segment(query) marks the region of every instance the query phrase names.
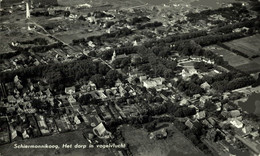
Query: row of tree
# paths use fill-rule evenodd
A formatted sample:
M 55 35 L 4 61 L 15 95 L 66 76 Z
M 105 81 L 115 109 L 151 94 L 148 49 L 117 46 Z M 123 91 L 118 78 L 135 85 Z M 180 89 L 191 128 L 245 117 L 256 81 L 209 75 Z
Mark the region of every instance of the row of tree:
M 121 29 L 110 33 L 105 33 L 101 35 L 95 36 L 90 36 L 85 39 L 85 38 L 76 39 L 72 40 L 72 44 L 75 45 L 81 44 L 86 45 L 87 45 L 88 41 L 92 41 L 97 44 L 102 44 L 102 42 L 107 41 L 109 39 L 114 38 L 118 38 L 126 36 L 132 34 L 133 32 L 132 30 L 125 27 Z
M 65 86 L 73 85 L 76 81 L 83 79 L 85 81 L 91 80 L 95 82 L 99 87 L 104 87 L 104 85 L 113 86 L 116 80 L 122 76 L 116 71 L 111 69 L 106 65 L 102 63 L 98 62 L 93 62 L 89 59 L 84 60 L 77 61 L 66 63 L 62 63 L 46 65 L 42 65 L 21 69 L 16 70 L 8 72 L 0 73 L 1 77 L 1 82 L 8 82 L 12 81 L 14 76 L 17 75 L 22 79 L 25 80 L 28 78 L 45 78 L 50 84 L 54 88 L 61 90 L 63 90 Z M 105 83 L 101 83 L 102 81 L 99 82 L 99 79 L 106 79 Z
M 232 3 L 233 6 L 232 7 L 228 7 L 220 8 L 214 10 L 208 9 L 210 10 L 204 10 L 198 13 L 192 13 L 192 12 L 187 14 L 188 20 L 189 22 L 194 23 L 195 23 L 201 20 L 206 20 L 206 22 L 208 22 L 210 21 L 208 17 L 211 15 L 220 15 L 226 19 L 226 23 L 227 22 L 235 20 L 240 21 L 241 19 L 241 15 L 247 16 L 249 13 L 249 12 L 246 7 L 242 6 L 242 4 L 240 3 Z

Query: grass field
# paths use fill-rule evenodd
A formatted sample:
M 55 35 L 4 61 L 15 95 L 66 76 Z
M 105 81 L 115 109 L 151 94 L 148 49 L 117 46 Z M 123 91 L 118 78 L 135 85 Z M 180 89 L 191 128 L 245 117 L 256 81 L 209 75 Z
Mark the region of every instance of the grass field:
M 250 63 L 250 60 L 246 58 L 236 54 L 219 46 L 215 45 L 210 46 L 204 48 L 212 51 L 216 53 L 221 56 L 223 56 L 223 59 L 228 62 L 231 66 L 235 67 Z
M 87 3 L 93 6 L 94 7 L 105 5 L 112 5 L 116 7 L 119 6 L 132 6 L 144 4 L 139 0 L 133 0 L 129 1 L 121 0 L 72 0 L 74 1 L 68 0 L 58 0 L 58 4 L 61 5 L 68 6 L 72 6 L 76 5 L 83 4 Z
M 90 148 L 83 149 L 71 148 L 64 149 L 66 148 L 61 148 L 63 143 L 64 144 L 72 144 L 73 146 L 77 144 L 86 145 L 88 146 L 88 141 L 83 138 L 82 133 L 81 131 L 73 131 L 75 132 L 71 132 L 59 134 L 53 136 L 49 136 L 32 139 L 19 141 L 9 144 L 7 144 L 0 146 L 0 155 L 3 156 L 50 156 L 54 155 L 59 156 L 88 156 L 86 155 L 93 156 L 107 156 L 112 153 L 107 150 L 98 148 L 94 148 L 90 149 Z M 53 145 L 59 145 L 61 149 L 55 150 L 57 149 L 14 149 L 14 144 L 38 145 L 46 144 Z
M 249 73 L 255 73 L 260 71 L 260 65 L 259 64 L 255 62 L 252 62 L 244 65 L 238 66 L 236 68 L 242 71 Z
M 245 54 L 249 57 L 256 56 L 254 55 L 259 55 L 260 57 L 260 34 L 257 34 L 249 37 L 247 37 L 240 39 L 239 39 L 224 43 L 226 45 Z
M 260 59 L 259 57 L 252 60 L 249 59 L 242 56 L 236 54 L 232 52 L 217 45 L 212 45 L 204 48 L 212 51 L 218 54 L 218 55 L 223 56 L 223 59 L 229 63 L 229 64 L 237 69 L 248 73 L 252 73 L 259 72 L 260 70 Z
M 149 139 L 148 132 L 145 131 L 147 130 L 141 129 L 137 129 L 133 127 L 127 125 L 122 128 L 126 143 L 129 143 L 130 150 L 134 156 L 171 156 L 177 154 L 178 156 L 193 155 L 203 155 L 203 153 L 193 146 L 193 144 L 188 140 L 171 124 L 170 124 L 169 128 L 173 130 L 174 131 L 173 135 L 163 140 L 159 140 Z

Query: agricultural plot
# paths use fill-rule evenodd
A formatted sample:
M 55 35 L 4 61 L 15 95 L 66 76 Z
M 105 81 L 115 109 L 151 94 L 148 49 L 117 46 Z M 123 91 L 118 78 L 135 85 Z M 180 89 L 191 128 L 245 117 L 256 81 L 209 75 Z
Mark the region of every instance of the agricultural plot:
M 73 131 L 75 132 L 71 132 L 63 133 L 51 136 L 35 138 L 34 139 L 24 140 L 19 141 L 8 144 L 2 145 L 0 148 L 0 155 L 5 156 L 36 156 L 34 155 L 41 156 L 48 156 L 52 155 L 61 156 L 80 156 L 93 155 L 102 156 L 107 155 L 112 153 L 107 150 L 108 149 L 94 148 L 88 148 L 89 143 L 88 142 L 82 135 L 82 131 Z M 14 148 L 16 143 L 18 145 L 24 144 L 22 145 L 45 145 L 45 144 L 58 146 L 61 148 L 57 149 L 53 148 L 48 149 L 44 148 L 35 148 L 28 150 L 30 149 L 24 148 Z M 62 145 L 65 144 L 72 145 L 72 148 L 63 148 Z M 88 147 L 84 149 L 83 148 L 79 148 L 75 145 L 85 145 Z
M 250 60 L 246 58 L 236 54 L 230 51 L 216 45 L 212 45 L 212 46 L 205 47 L 205 49 L 210 50 L 216 53 L 221 56 L 223 56 L 223 59 L 228 62 L 231 66 L 236 67 L 250 63 Z
M 259 72 L 260 70 L 260 62 L 258 62 L 260 59 L 259 57 L 255 58 L 251 60 L 249 59 L 234 53 L 228 50 L 216 45 L 212 45 L 212 46 L 205 47 L 205 49 L 210 50 L 216 53 L 220 56 L 222 56 L 224 60 L 228 62 L 231 66 L 235 67 L 235 68 L 244 72 L 251 73 Z
M 257 34 L 249 37 L 247 37 L 240 39 L 239 39 L 224 43 L 227 46 L 244 54 L 250 58 L 253 58 L 257 56 L 260 56 L 260 34 Z
M 170 156 L 174 155 L 185 156 L 193 155 L 194 156 L 198 155 L 202 155 L 204 154 L 200 151 L 188 140 L 172 125 L 170 125 L 170 128 L 174 131 L 173 135 L 168 137 L 168 138 L 160 140 L 150 139 L 149 137 L 149 133 L 145 131 L 147 130 L 141 129 L 137 129 L 133 127 L 127 125 L 122 128 L 123 132 L 123 136 L 125 137 L 125 141 L 129 144 L 130 151 L 131 151 L 133 155 L 138 156 Z
M 260 65 L 259 64 L 255 62 L 252 62 L 244 65 L 238 66 L 236 68 L 242 71 L 249 73 L 255 73 L 260 71 Z

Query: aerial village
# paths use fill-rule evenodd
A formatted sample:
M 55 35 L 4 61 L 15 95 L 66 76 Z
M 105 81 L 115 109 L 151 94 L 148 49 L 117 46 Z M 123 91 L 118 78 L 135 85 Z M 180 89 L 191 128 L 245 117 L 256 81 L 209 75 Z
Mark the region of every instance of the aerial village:
M 23 2 L 15 4 L 10 7 L 1 9 L 2 18 L 17 14 L 16 27 L 7 21 L 1 22 L 1 36 L 7 34 L 4 38 L 12 38 L 12 32 L 22 31 L 13 40 L 1 46 L 4 52 L 0 54 L 1 67 L 0 82 L 1 99 L 0 104 L 0 144 L 7 144 L 16 141 L 48 136 L 75 131 L 82 131 L 82 135 L 86 140 L 86 144 L 117 143 L 126 143 L 120 134 L 120 127 L 127 125 L 145 129 L 149 133 L 147 137 L 152 140 L 160 140 L 167 139 L 171 133 L 172 124 L 198 148 L 206 155 L 227 155 L 232 151 L 236 150 L 254 155 L 260 155 L 260 127 L 259 116 L 253 113 L 247 112 L 240 105 L 254 93 L 259 93 L 259 61 L 260 53 L 253 50 L 247 55 L 238 50 L 232 50 L 227 43 L 245 38 L 259 41 L 259 23 L 255 22 L 259 16 L 257 12 L 249 9 L 249 2 L 240 2 L 223 5 L 222 9 L 211 10 L 191 7 L 189 3 L 172 3 L 168 5 L 130 8 L 95 10 L 91 4 L 78 5 L 69 7 L 38 4 L 31 4 Z M 236 64 L 215 52 L 217 46 L 249 61 L 244 64 L 254 66 L 253 70 Z M 115 151 L 120 155 L 133 155 L 130 146 Z M 158 129 L 158 124 L 163 122 L 169 125 Z

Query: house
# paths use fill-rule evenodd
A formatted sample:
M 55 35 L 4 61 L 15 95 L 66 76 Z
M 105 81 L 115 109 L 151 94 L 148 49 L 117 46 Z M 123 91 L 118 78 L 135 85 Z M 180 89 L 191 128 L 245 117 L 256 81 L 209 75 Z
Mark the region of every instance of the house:
M 73 87 L 66 87 L 65 89 L 65 93 L 68 94 L 74 94 L 75 92 L 75 86 L 71 86 Z
M 107 98 L 107 96 L 105 95 L 103 90 L 99 90 L 96 92 L 99 97 L 103 100 Z
M 227 111 L 222 111 L 221 114 L 224 118 L 228 118 L 229 116 L 229 112 Z
M 97 136 L 102 139 L 107 139 L 111 138 L 112 135 L 111 132 L 107 131 L 105 127 L 102 122 L 100 124 L 93 128 L 93 133 Z
M 202 96 L 200 94 L 196 94 L 194 95 L 193 96 L 194 99 L 197 99 Z
M 168 87 L 164 85 L 160 85 L 155 87 L 156 91 L 159 91 L 157 92 L 164 90 L 168 90 Z
M 221 111 L 222 108 L 220 107 L 222 106 L 221 102 L 218 102 L 215 104 L 217 108 L 216 111 Z
M 133 42 L 133 46 L 138 46 L 138 44 L 136 40 Z
M 157 78 L 153 78 L 152 80 L 156 82 L 157 85 L 162 85 L 162 84 L 165 80 L 165 78 L 159 77 Z
M 143 86 L 148 89 L 151 88 L 153 88 L 157 86 L 157 83 L 154 81 L 149 80 L 145 80 L 144 82 L 143 80 Z
M 201 84 L 200 87 L 205 90 L 209 90 L 211 86 L 207 83 L 209 82 L 205 82 Z
M 140 76 L 139 79 L 140 82 L 143 83 L 143 81 L 147 80 L 147 76 L 145 74 L 144 76 Z
M 189 118 L 185 123 L 185 125 L 191 129 L 193 128 L 193 124 L 190 120 Z
M 197 119 L 203 119 L 207 116 L 206 115 L 205 111 L 201 111 L 199 112 L 193 116 Z
M 145 88 L 150 89 L 148 88 L 153 88 L 157 86 L 161 86 L 165 80 L 164 78 L 160 77 L 156 78 L 153 78 L 149 80 L 144 80 L 142 81 Z
M 250 134 L 253 138 L 254 139 L 257 137 L 259 137 L 259 132 L 257 131 L 253 131 L 255 132 L 251 132 Z
M 204 103 L 212 97 L 209 96 L 201 96 L 200 98 L 200 102 L 204 104 Z
M 180 106 L 187 105 L 188 105 L 189 102 L 188 101 L 186 98 L 183 98 L 180 102 Z
M 22 135 L 23 139 L 28 139 L 29 137 L 29 136 L 26 130 L 24 131 L 23 131 Z
M 167 132 L 165 128 L 161 128 L 163 129 L 160 129 L 150 133 L 149 136 L 150 139 L 157 138 L 155 139 L 159 139 L 166 138 L 168 133 Z
M 210 117 L 206 120 L 212 125 L 215 126 L 216 124 L 216 120 L 215 122 L 214 118 Z
M 249 125 L 248 126 L 244 126 L 242 129 L 242 132 L 246 134 L 248 134 L 252 132 L 253 126 Z
M 8 102 L 12 104 L 16 103 L 16 98 L 12 95 L 11 95 L 7 96 L 7 98 Z
M 43 134 L 41 135 L 46 135 L 50 134 L 49 128 L 48 127 L 45 121 L 45 119 L 43 115 L 37 115 L 35 116 L 37 121 L 37 122 L 40 129 L 40 132 Z
M 10 127 L 11 141 L 17 140 L 16 139 L 18 135 L 17 132 L 11 124 Z
M 119 79 L 117 79 L 115 83 L 115 86 L 118 87 L 123 85 L 122 81 Z
M 79 116 L 76 116 L 74 117 L 74 121 L 76 124 L 80 124 L 81 122 L 78 117 Z
M 87 86 L 87 91 L 92 91 L 97 89 L 96 84 L 95 84 L 91 81 L 90 80 Z
M 102 113 L 102 117 L 106 120 L 110 120 L 112 118 L 111 114 L 110 114 L 108 109 L 103 105 L 102 104 L 99 108 L 99 109 Z
M 68 102 L 71 104 L 75 104 L 77 102 L 75 98 L 71 95 L 68 97 Z
M 52 95 L 52 94 L 49 88 L 45 91 L 45 92 L 48 98 L 49 97 Z
M 121 86 L 120 85 L 118 89 L 119 89 L 120 96 L 122 97 L 128 92 Z
M 81 86 L 80 89 L 81 92 L 86 92 L 88 88 L 88 85 L 85 84 Z
M 202 122 L 202 124 L 206 125 L 208 128 L 213 128 L 213 127 L 208 120 L 204 119 Z
M 191 76 L 195 74 L 197 74 L 197 70 L 193 68 L 184 68 L 181 73 L 181 77 L 182 75 L 183 79 L 186 79 Z
M 230 125 L 231 123 L 234 127 L 238 128 L 242 128 L 243 127 L 243 123 L 238 120 L 234 118 L 230 120 Z
M 233 110 L 229 112 L 231 117 L 234 118 L 240 116 L 241 114 L 239 110 Z

